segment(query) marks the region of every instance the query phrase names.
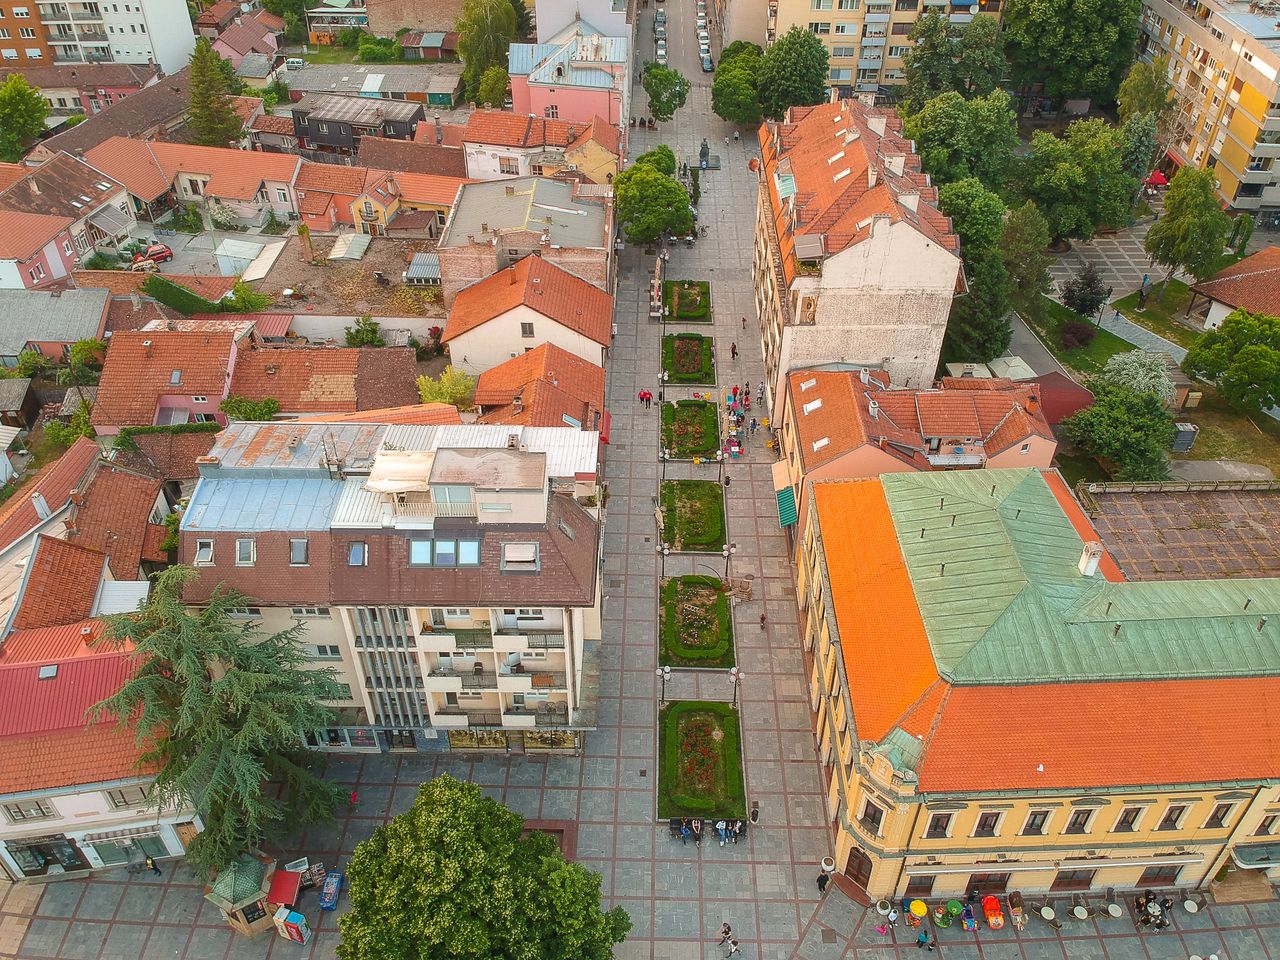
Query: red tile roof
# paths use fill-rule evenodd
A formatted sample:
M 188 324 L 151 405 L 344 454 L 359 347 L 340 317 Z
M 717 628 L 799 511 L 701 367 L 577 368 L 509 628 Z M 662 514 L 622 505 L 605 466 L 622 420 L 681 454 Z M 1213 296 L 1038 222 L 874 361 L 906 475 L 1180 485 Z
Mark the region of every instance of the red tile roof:
M 455 298 L 442 340 L 447 342 L 522 304 L 599 344 L 608 345 L 611 339 L 614 297 L 541 257 L 527 256 L 510 267 L 459 291 Z
M 598 117 L 590 124 L 518 114 L 509 111 L 481 110 L 470 115 L 462 131 L 462 142 L 517 147 L 556 147 L 565 148 L 592 138 L 599 140 L 605 149 L 617 154 L 618 132 Z M 607 127 L 613 136 L 600 137 L 600 130 Z
M 1061 373 L 1054 371 L 1035 378 L 1031 381 L 1039 386 L 1043 414 L 1049 424 L 1055 426 L 1075 413 L 1092 405 L 1094 399 L 1091 391 L 1070 378 Z
M 141 141 L 120 137 L 113 137 L 87 151 L 85 158 L 90 164 L 122 182 L 132 195 L 147 201 L 154 200 L 166 193 L 180 174 L 202 174 L 210 177 L 205 189 L 205 195 L 230 199 L 250 200 L 257 194 L 264 180 L 292 183 L 303 161 L 295 155 L 255 151 L 249 159 L 242 150 L 153 141 Z
M 77 489 L 102 451 L 97 443 L 87 438 L 80 438 L 58 459 L 42 468 L 33 480 L 10 498 L 0 509 L 0 550 L 5 549 L 43 522 L 32 503 L 32 496 L 37 493 L 41 495 L 51 511 L 55 513 L 65 507 L 73 490 Z
M 363 137 L 358 152 L 358 158 L 361 163 L 374 168 L 391 171 L 466 178 L 465 152 L 457 145 L 436 145 L 434 124 L 419 122 L 414 141 L 410 142 L 378 137 Z
M 532 426 L 564 426 L 566 415 L 589 429 L 595 428 L 596 415 L 604 411 L 604 370 L 555 345 L 547 343 L 511 359 L 481 374 L 477 381 L 474 403 L 488 409 L 478 422 L 517 424 Z M 513 402 L 517 397 L 521 400 L 518 410 Z
M 1194 284 L 1191 288 L 1193 292 L 1210 298 L 1231 307 L 1272 316 L 1280 316 L 1280 247 L 1269 246 L 1220 271 L 1209 280 Z
M 105 628 L 104 621 L 97 619 L 86 619 L 68 624 L 14 631 L 0 643 L 0 666 L 24 663 L 47 663 L 60 660 L 100 655 L 117 649 L 127 651 L 133 649 L 133 644 L 127 640 L 122 647 L 104 641 L 99 643 Z
M 458 409 L 453 405 L 442 403 L 417 404 L 311 417 L 301 417 L 294 421 L 300 423 L 333 423 L 348 422 L 380 424 L 435 425 L 456 425 L 462 422 Z
M 269 54 L 275 52 L 276 45 L 266 39 L 275 32 L 270 28 L 255 18 L 241 18 L 239 23 L 233 23 L 223 30 L 215 42 L 224 46 L 237 54 L 246 55 L 250 53 L 260 53 Z
M 417 401 L 416 358 L 412 349 L 407 347 L 357 348 L 310 347 L 306 348 L 269 348 L 247 351 L 237 358 L 230 393 L 255 400 L 274 398 L 279 402 L 281 411 L 293 413 L 324 412 L 347 412 L 393 405 L 408 405 Z
M 3 190 L 24 176 L 29 172 L 30 168 L 22 164 L 18 163 L 0 162 L 0 190 Z
M 93 477 L 82 491 L 68 521 L 68 536 L 72 543 L 99 551 L 108 556 L 112 573 L 116 580 L 135 580 L 139 578 L 142 561 L 162 562 L 167 557 L 156 548 L 167 532 L 163 524 L 150 524 L 149 519 L 163 487 L 162 480 L 143 476 L 104 463 L 98 466 Z M 159 531 L 159 540 L 155 539 L 154 529 Z
M 153 425 L 159 398 L 166 396 L 206 395 L 214 406 L 226 395 L 228 369 L 235 339 L 230 333 L 166 331 L 126 331 L 114 335 L 106 356 L 92 419 L 95 425 L 121 426 Z M 179 372 L 179 383 L 172 382 L 174 372 Z
M 102 552 L 43 534 L 37 538 L 35 550 L 28 561 L 26 574 L 11 621 L 12 628 L 20 630 L 72 623 L 89 618 L 107 565 L 107 558 Z
M 392 175 L 400 190 L 402 200 L 407 203 L 420 203 L 452 207 L 462 186 L 473 181 L 463 177 L 443 176 L 405 172 L 397 172 Z
M 260 9 L 254 13 L 254 18 L 273 32 L 279 32 L 285 30 L 285 23 L 283 18 L 264 9 Z
M 126 296 L 141 292 L 141 288 L 146 279 L 146 274 L 108 270 L 72 270 L 72 278 L 76 286 L 83 289 L 107 289 L 115 296 Z M 165 273 L 165 279 L 186 288 L 208 300 L 215 302 L 232 290 L 236 278 L 204 275 L 181 275 Z
M 244 96 L 230 97 L 231 108 L 240 118 L 244 124 L 248 125 L 254 114 L 263 108 L 263 98 Z
M 294 321 L 294 315 L 285 313 L 263 313 L 214 314 L 196 314 L 175 320 L 174 325 L 177 329 L 200 330 L 212 330 L 237 328 L 243 325 L 251 325 L 260 337 L 267 338 L 285 337 Z
M 94 704 L 118 692 L 134 671 L 133 657 L 124 652 L 58 661 L 55 676 L 41 679 L 41 667 L 53 664 L 17 664 L 0 668 L 0 795 L 25 791 L 37 784 L 43 788 L 105 783 L 139 775 L 139 751 L 133 730 L 110 721 L 88 725 L 85 715 Z
M 214 444 L 217 434 L 213 432 L 196 432 L 188 433 L 157 432 L 134 434 L 131 438 L 137 451 L 114 450 L 112 460 L 139 472 L 152 473 L 166 481 L 178 481 L 196 479 L 199 475 L 198 458 L 208 455 Z M 145 546 L 144 553 L 151 552 Z
M 261 132 L 285 136 L 295 136 L 295 130 L 292 118 L 268 114 L 261 114 L 251 120 L 251 129 Z
M 70 228 L 75 221 L 67 217 L 0 209 L 0 259 L 26 260 L 37 253 L 60 233 Z
M 196 26 L 220 26 L 225 22 L 229 22 L 239 9 L 239 5 L 233 0 L 219 0 L 200 14 L 196 21 Z

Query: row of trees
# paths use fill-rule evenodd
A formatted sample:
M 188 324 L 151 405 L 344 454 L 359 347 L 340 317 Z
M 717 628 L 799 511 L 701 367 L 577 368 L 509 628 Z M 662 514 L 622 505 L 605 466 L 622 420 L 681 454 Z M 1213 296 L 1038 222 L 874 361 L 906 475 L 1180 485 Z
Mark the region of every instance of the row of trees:
M 826 48 L 815 35 L 797 26 L 792 28 L 766 51 L 752 43 L 737 40 L 724 49 L 712 86 L 712 106 L 717 115 L 726 120 L 743 125 L 757 125 L 762 118 L 781 119 L 790 107 L 817 104 L 826 100 L 829 59 Z

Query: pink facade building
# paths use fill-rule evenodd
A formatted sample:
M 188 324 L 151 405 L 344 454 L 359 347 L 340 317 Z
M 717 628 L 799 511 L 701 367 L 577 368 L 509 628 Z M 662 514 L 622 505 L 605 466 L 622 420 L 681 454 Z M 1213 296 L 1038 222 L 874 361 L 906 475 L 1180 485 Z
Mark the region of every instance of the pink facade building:
M 509 67 L 514 113 L 587 123 L 598 117 L 619 126 L 625 138 L 630 108 L 630 46 L 628 38 L 605 36 L 585 21 L 575 21 L 546 43 L 512 44 L 509 49 Z

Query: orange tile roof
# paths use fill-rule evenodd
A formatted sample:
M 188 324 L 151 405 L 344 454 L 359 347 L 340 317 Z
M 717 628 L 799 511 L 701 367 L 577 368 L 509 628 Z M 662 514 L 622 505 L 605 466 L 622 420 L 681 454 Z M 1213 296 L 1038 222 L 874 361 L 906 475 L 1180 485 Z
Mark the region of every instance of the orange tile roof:
M 131 194 L 145 200 L 154 200 L 169 190 L 175 179 L 182 174 L 197 174 L 210 176 L 205 188 L 206 196 L 250 201 L 257 194 L 264 180 L 293 183 L 302 162 L 298 156 L 258 151 L 248 158 L 242 150 L 155 141 L 144 142 L 122 137 L 113 137 L 87 151 L 86 158 L 89 163 L 123 183 Z
M 836 624 L 842 625 L 840 646 L 850 684 L 856 739 L 880 741 L 939 680 L 928 638 L 883 489 L 878 479 L 818 484 L 812 488 L 823 543 L 841 545 L 842 549 L 826 549 L 824 554 Z M 847 545 L 858 543 L 858 550 L 847 549 Z
M 380 407 L 386 404 L 408 405 L 417 400 L 416 358 L 412 349 L 407 347 L 365 348 L 310 347 L 306 348 L 271 348 L 248 351 L 237 358 L 229 393 L 255 400 L 275 398 L 284 412 L 349 412 Z
M 283 18 L 264 9 L 260 9 L 254 13 L 254 18 L 267 27 L 273 32 L 279 32 L 285 30 L 285 23 Z
M 2 191 L 12 184 L 26 175 L 31 170 L 26 165 L 18 163 L 0 162 L 0 191 Z
M 141 292 L 141 288 L 146 279 L 146 274 L 109 270 L 72 270 L 72 278 L 79 289 L 107 289 L 115 296 L 126 296 Z M 165 273 L 165 279 L 184 287 L 208 300 L 215 302 L 232 290 L 236 277 L 197 275 L 181 275 Z
M 300 423 L 335 423 L 346 422 L 382 424 L 433 425 L 456 425 L 462 422 L 457 406 L 443 403 L 410 404 L 409 405 L 311 417 L 301 417 L 294 421 Z
M 7 548 L 42 522 L 30 499 L 36 492 L 42 496 L 51 511 L 56 512 L 66 506 L 71 494 L 81 483 L 101 452 L 99 445 L 91 439 L 79 438 L 60 458 L 42 468 L 33 479 L 0 508 L 0 551 Z
M 1191 290 L 1231 307 L 1272 316 L 1280 315 L 1280 247 L 1269 246 L 1220 271 L 1210 279 L 1193 285 Z
M 164 485 L 161 480 L 147 477 L 103 463 L 99 465 L 90 481 L 81 492 L 68 523 L 68 536 L 73 543 L 102 552 L 109 557 L 112 574 L 117 580 L 134 580 L 139 578 L 142 560 L 161 562 L 166 557 L 158 551 L 153 529 L 158 530 L 162 541 L 166 532 L 164 525 L 150 523 L 149 519 Z
M 485 424 L 502 424 L 544 427 L 573 425 L 570 420 L 587 429 L 600 429 L 597 415 L 602 412 L 600 406 L 583 400 L 564 388 L 543 380 L 538 380 L 525 385 L 520 391 L 518 404 L 514 402 L 490 410 L 476 421 Z
M 263 107 L 263 98 L 244 96 L 234 96 L 230 98 L 231 108 L 241 119 L 246 126 L 255 113 Z
M 295 128 L 291 118 L 267 114 L 262 114 L 253 118 L 251 122 L 251 129 L 267 133 L 286 136 L 295 136 Z
M 362 193 L 369 172 L 367 168 L 303 161 L 294 185 L 300 191 L 321 191 L 333 194 L 343 194 L 354 197 Z
M 511 266 L 458 292 L 442 338 L 445 343 L 522 304 L 599 344 L 608 345 L 611 339 L 614 297 L 541 257 L 527 256 Z
M 453 207 L 463 185 L 476 181 L 465 178 L 405 172 L 397 172 L 392 175 L 399 188 L 402 200 L 407 203 L 420 203 Z
M 26 260 L 37 253 L 60 233 L 71 227 L 74 221 L 65 217 L 0 209 L 0 259 Z
M 593 138 L 599 140 L 605 149 L 609 149 L 611 139 L 615 155 L 619 132 L 598 117 L 589 124 L 486 109 L 471 114 L 463 128 L 462 142 L 517 147 L 556 147 L 565 148 Z M 612 138 L 600 135 L 601 128 L 608 128 L 613 134 Z
M 101 552 L 44 534 L 37 538 L 35 549 L 28 562 L 26 574 L 11 621 L 12 628 L 20 630 L 73 623 L 89 618 L 106 569 L 107 557 Z
M 97 643 L 105 631 L 104 621 L 97 619 L 86 619 L 67 624 L 14 631 L 0 642 L 0 666 L 24 663 L 47 663 L 53 661 L 99 655 L 105 651 L 119 649 L 127 651 L 133 649 L 133 643 L 127 640 L 121 648 L 107 642 Z
M 92 419 L 94 424 L 116 426 L 153 425 L 159 398 L 166 396 L 208 396 L 214 406 L 226 395 L 228 367 L 233 349 L 234 335 L 221 332 L 150 331 L 121 331 L 113 336 L 106 356 Z M 172 383 L 174 371 L 180 372 L 180 383 Z
M 141 472 L 152 473 L 164 480 L 190 480 L 199 477 L 197 459 L 208 454 L 213 447 L 217 434 L 212 432 L 175 433 L 158 432 L 136 434 L 132 438 L 136 450 L 114 450 L 112 454 L 113 461 Z M 148 546 L 144 546 L 144 555 L 151 552 Z
M 474 401 L 478 406 L 498 408 L 486 412 L 478 422 L 549 426 L 564 425 L 564 416 L 573 418 L 589 429 L 594 427 L 595 415 L 603 411 L 605 378 L 603 369 L 553 344 L 545 343 L 534 349 L 511 359 L 481 374 L 477 381 Z M 512 404 L 520 396 L 521 407 L 518 411 Z

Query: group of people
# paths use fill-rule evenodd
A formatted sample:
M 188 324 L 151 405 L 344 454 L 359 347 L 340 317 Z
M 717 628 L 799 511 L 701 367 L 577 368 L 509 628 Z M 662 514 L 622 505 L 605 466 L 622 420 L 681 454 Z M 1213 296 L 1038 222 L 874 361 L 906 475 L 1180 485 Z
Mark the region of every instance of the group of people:
M 643 406 L 647 409 L 651 408 L 654 397 L 652 392 L 646 389 L 643 389 L 638 392 L 638 399 L 642 406 Z
M 737 844 L 739 838 L 745 834 L 745 821 L 739 819 L 729 820 L 722 819 L 715 822 L 714 829 L 719 838 L 719 843 L 722 847 L 729 843 Z M 679 834 L 684 845 L 692 839 L 695 845 L 701 845 L 705 822 L 699 818 L 682 818 L 679 827 Z
M 1155 892 L 1150 890 L 1135 898 L 1135 908 L 1140 926 L 1161 930 L 1170 926 L 1172 922 L 1171 915 L 1175 905 L 1173 900 L 1167 895 L 1162 899 L 1158 898 Z

